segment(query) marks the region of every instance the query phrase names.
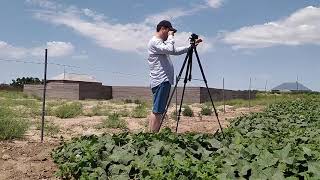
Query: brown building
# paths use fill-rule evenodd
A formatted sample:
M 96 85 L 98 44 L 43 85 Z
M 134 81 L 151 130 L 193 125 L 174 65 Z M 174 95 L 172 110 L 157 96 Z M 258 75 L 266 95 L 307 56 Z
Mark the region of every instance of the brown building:
M 53 99 L 67 99 L 74 100 L 95 99 L 111 99 L 111 86 L 103 86 L 101 82 L 99 82 L 94 78 L 90 76 L 86 75 L 78 74 L 60 74 L 60 75 L 52 78 L 47 81 L 47 90 L 46 97 Z M 43 85 L 25 85 L 23 91 L 28 94 L 36 95 L 37 96 L 42 97 L 43 93 Z
M 144 87 L 122 86 L 112 86 L 112 95 L 113 99 L 135 99 L 152 100 L 152 95 L 151 91 L 149 87 Z M 184 102 L 189 103 L 202 103 L 210 101 L 210 98 L 207 89 L 204 87 L 186 87 L 185 93 L 184 96 Z M 224 90 L 224 94 L 222 89 L 210 88 L 209 88 L 213 101 L 222 101 L 223 99 L 223 93 L 224 95 L 225 100 L 236 99 L 248 99 L 249 97 L 249 92 L 247 91 Z M 179 102 L 180 102 L 183 88 L 182 87 L 178 87 L 176 92 L 173 97 L 173 101 L 174 103 L 177 97 L 178 101 Z M 250 95 L 252 99 L 255 98 L 256 91 L 251 91 L 251 95 Z
M 150 101 L 152 100 L 152 95 L 151 91 L 149 87 L 125 86 L 105 86 L 94 78 L 90 76 L 86 75 L 72 74 L 62 74 L 47 81 L 47 92 L 46 96 L 49 98 L 60 99 L 81 100 L 88 99 L 112 99 L 123 100 L 127 99 L 136 100 L 136 99 Z M 209 95 L 206 88 L 202 87 L 187 87 L 185 93 L 184 102 L 189 103 L 202 103 L 210 101 Z M 224 90 L 224 96 L 226 100 L 235 99 L 248 99 L 249 95 L 248 91 L 242 91 Z M 41 97 L 43 92 L 43 85 L 24 85 L 24 93 L 35 95 Z M 214 101 L 219 101 L 223 100 L 223 90 L 221 89 L 210 88 L 210 92 Z M 182 87 L 177 87 L 177 97 L 179 103 L 182 92 Z M 251 92 L 251 98 L 255 98 L 255 92 Z M 175 102 L 176 94 L 175 94 L 172 102 Z

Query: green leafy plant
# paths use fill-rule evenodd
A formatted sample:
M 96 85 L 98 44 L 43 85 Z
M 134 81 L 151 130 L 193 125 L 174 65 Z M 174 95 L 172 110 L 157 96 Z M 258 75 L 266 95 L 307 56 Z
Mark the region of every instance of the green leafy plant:
M 175 179 L 178 177 L 187 177 L 191 179 L 198 179 L 204 176 L 212 175 L 215 165 L 206 160 L 212 158 L 215 152 L 222 144 L 210 135 L 203 134 L 199 135 L 192 134 L 180 135 L 173 134 L 169 129 L 166 129 L 158 134 L 144 133 L 134 134 L 124 133 L 116 135 L 104 135 L 100 137 L 94 136 L 88 136 L 79 138 L 56 149 L 52 154 L 53 159 L 60 166 L 58 175 L 68 179 L 73 178 L 77 179 L 86 178 L 94 178 L 98 176 L 107 179 Z M 199 162 L 204 161 L 204 163 Z
M 283 101 L 271 105 L 262 112 L 251 114 L 234 119 L 228 128 L 224 128 L 224 134 L 219 133 L 215 135 L 190 133 L 182 134 L 174 134 L 168 128 L 159 133 L 145 133 L 131 134 L 127 132 L 113 135 L 91 136 L 84 136 L 65 143 L 53 151 L 52 156 L 59 169 L 58 174 L 61 178 L 70 179 L 86 179 L 101 177 L 105 179 L 232 179 L 317 179 L 320 175 L 320 101 L 318 96 L 309 95 L 309 97 L 301 98 L 295 100 Z

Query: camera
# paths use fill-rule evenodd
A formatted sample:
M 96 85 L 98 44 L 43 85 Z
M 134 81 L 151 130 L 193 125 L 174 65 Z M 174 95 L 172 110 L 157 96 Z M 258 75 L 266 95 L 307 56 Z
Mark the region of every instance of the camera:
M 193 33 L 192 33 L 189 39 L 190 39 L 190 43 L 195 43 L 195 42 L 199 37 L 197 34 Z

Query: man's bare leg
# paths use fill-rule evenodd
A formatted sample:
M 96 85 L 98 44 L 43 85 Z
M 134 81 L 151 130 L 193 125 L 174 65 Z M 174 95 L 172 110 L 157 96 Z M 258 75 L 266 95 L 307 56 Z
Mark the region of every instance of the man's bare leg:
M 161 119 L 162 118 L 162 114 L 157 113 L 153 113 L 153 111 L 150 115 L 149 126 L 149 131 L 152 132 L 159 132 Z

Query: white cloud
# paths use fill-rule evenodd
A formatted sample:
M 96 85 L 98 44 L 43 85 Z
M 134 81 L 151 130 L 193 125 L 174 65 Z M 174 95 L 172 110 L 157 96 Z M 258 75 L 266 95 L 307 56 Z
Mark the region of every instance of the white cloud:
M 90 17 L 96 21 L 101 21 L 105 19 L 105 16 L 103 14 L 99 14 L 91 10 L 91 9 L 86 8 L 82 10 L 85 15 L 89 17 Z
M 208 6 L 209 6 L 216 9 L 217 8 L 221 7 L 223 4 L 223 0 L 207 0 L 207 2 Z
M 92 10 L 88 9 L 79 9 L 73 6 L 66 8 L 61 8 L 58 10 L 45 9 L 34 11 L 34 17 L 40 20 L 54 24 L 67 27 L 73 29 L 77 33 L 92 40 L 101 47 L 108 48 L 121 51 L 142 53 L 146 51 L 146 46 L 149 40 L 155 31 L 155 27 L 154 23 L 163 19 L 175 18 L 188 15 L 196 10 L 185 11 L 183 10 L 170 10 L 146 17 L 145 21 L 138 23 L 113 23 L 108 21 L 103 14 L 98 14 Z M 177 45 L 187 45 L 187 43 L 178 43 L 187 41 L 188 37 L 191 33 L 187 36 L 185 36 L 186 32 L 179 32 L 177 35 Z M 207 48 L 199 48 L 205 50 L 213 46 L 208 42 L 200 45 Z M 179 39 L 179 37 L 187 39 Z
M 280 20 L 259 25 L 244 27 L 240 29 L 233 32 L 226 33 L 226 34 L 223 40 L 225 43 L 232 44 L 234 49 L 249 48 L 262 48 L 269 47 L 277 45 L 287 45 L 292 46 L 308 44 L 320 44 L 320 8 L 310 6 L 305 8 L 298 10 L 288 17 Z
M 69 42 L 63 42 L 51 41 L 53 42 L 48 42 L 47 45 L 48 51 L 49 51 L 53 54 L 51 55 L 55 57 L 66 56 L 72 54 L 74 51 L 74 46 Z
M 131 23 L 127 24 L 112 24 L 108 22 L 89 21 L 76 14 L 72 12 L 58 12 L 60 13 L 44 11 L 42 12 L 38 12 L 34 15 L 39 19 L 58 25 L 62 25 L 73 29 L 73 30 L 81 35 L 91 39 L 100 46 L 105 48 L 109 48 L 117 50 L 128 51 L 140 51 L 141 49 L 145 49 L 146 43 L 149 38 L 147 34 L 152 34 L 153 29 L 147 25 Z
M 84 50 L 83 50 L 78 54 L 71 55 L 73 56 L 70 58 L 80 60 L 86 59 L 90 58 L 89 57 L 88 53 Z
M 27 55 L 27 49 L 18 47 L 15 47 L 11 45 L 6 42 L 2 41 L 0 41 L 0 57 L 3 58 L 14 58 L 16 59 L 24 57 Z
M 37 47 L 30 49 L 30 54 L 33 56 L 39 57 L 43 56 L 44 49 L 48 49 L 48 56 L 51 57 L 60 57 L 67 56 L 73 54 L 74 50 L 74 46 L 69 42 L 59 42 L 53 41 L 51 42 L 47 42 L 46 46 L 41 47 Z
M 166 11 L 159 13 L 151 15 L 147 17 L 146 17 L 144 22 L 151 25 L 155 25 L 162 20 L 168 20 L 170 21 L 176 19 L 180 17 L 188 16 L 193 14 L 199 10 L 201 9 L 199 8 L 195 8 L 188 10 L 186 10 L 178 8 L 173 8 L 175 9 L 170 9 Z
M 74 51 L 74 47 L 71 43 L 67 42 L 58 42 L 52 41 L 54 42 L 47 42 L 46 46 L 32 47 L 33 48 L 18 47 L 11 45 L 6 42 L 2 41 L 0 41 L 0 57 L 3 58 L 18 59 L 32 57 L 43 57 L 46 47 L 48 50 L 48 56 L 51 57 L 61 57 L 71 55 Z
M 154 25 L 162 20 L 171 20 L 178 19 L 178 18 L 192 15 L 204 9 L 211 8 L 220 8 L 225 0 L 205 0 L 204 3 L 202 3 L 195 5 L 192 7 L 188 9 L 176 8 L 169 9 L 169 10 L 154 14 L 150 15 L 145 18 L 145 23 Z
M 79 54 L 81 55 L 74 55 L 70 58 L 78 60 L 88 59 L 89 57 L 90 56 L 83 54 Z
M 48 0 L 26 0 L 26 3 L 37 5 L 44 8 L 51 9 L 56 9 L 60 6 L 59 5 L 52 1 Z

